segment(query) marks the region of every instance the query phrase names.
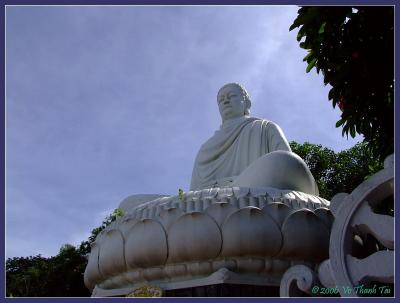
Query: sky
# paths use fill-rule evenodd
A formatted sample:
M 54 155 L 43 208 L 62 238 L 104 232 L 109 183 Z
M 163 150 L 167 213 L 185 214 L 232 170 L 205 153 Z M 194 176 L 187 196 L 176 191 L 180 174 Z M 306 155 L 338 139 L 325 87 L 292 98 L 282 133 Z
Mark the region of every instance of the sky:
M 6 11 L 6 257 L 37 255 L 55 256 L 64 243 L 76 245 L 88 238 L 90 232 L 128 196 L 135 194 L 155 194 L 176 195 L 179 188 L 188 190 L 195 157 L 201 145 L 219 128 L 221 122 L 215 96 L 222 84 L 240 82 L 248 91 L 252 101 L 251 116 L 274 121 L 283 129 L 288 141 L 311 142 L 338 151 L 346 149 L 361 141 L 362 137 L 345 139 L 335 124 L 340 117 L 339 109 L 334 109 L 328 98 L 329 87 L 323 85 L 323 78 L 313 70 L 306 74 L 306 63 L 302 61 L 307 52 L 300 48 L 296 39 L 297 30 L 288 30 L 297 14 L 297 6 L 67 6 L 7 6 Z

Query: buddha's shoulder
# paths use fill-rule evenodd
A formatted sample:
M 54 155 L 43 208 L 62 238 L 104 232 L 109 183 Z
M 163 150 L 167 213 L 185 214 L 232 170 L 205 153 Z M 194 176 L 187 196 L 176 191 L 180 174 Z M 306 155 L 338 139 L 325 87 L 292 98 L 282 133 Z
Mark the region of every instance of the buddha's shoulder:
M 261 125 L 270 127 L 274 127 L 278 125 L 277 124 L 270 120 L 265 119 L 256 117 L 251 117 L 246 121 L 251 122 L 252 125 Z
M 252 120 L 250 124 L 252 127 L 257 126 L 262 127 L 266 129 L 271 132 L 282 132 L 282 130 L 279 125 L 275 122 L 270 120 L 260 118 L 252 117 Z

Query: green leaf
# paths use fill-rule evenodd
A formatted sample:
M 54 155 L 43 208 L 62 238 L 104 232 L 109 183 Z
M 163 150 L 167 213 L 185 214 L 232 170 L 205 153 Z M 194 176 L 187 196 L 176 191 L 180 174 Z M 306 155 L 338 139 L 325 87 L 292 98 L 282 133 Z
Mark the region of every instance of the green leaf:
M 178 191 L 178 195 L 179 199 L 183 202 L 185 198 L 185 194 L 183 190 L 179 188 Z
M 328 99 L 331 100 L 334 98 L 335 94 L 335 89 L 334 88 L 330 89 L 330 90 L 328 94 Z
M 352 138 L 354 138 L 356 134 L 354 125 L 350 125 L 352 126 L 348 129 L 350 129 L 350 134 Z
M 315 57 L 308 65 L 306 69 L 307 74 L 309 71 L 310 73 L 310 71 L 315 65 L 317 61 L 317 60 Z
M 347 124 L 345 125 L 344 126 L 342 130 L 342 136 L 344 136 L 346 134 L 348 138 L 348 134 L 349 124 Z
M 291 31 L 299 26 L 299 24 L 296 24 L 295 22 L 290 26 L 289 31 Z
M 113 215 L 118 218 L 119 217 L 123 217 L 124 215 L 124 210 L 120 208 L 118 208 L 114 210 Z
M 308 49 L 308 53 L 303 59 L 303 61 L 306 61 L 309 57 L 313 55 L 313 53 L 311 49 Z
M 299 41 L 303 38 L 302 37 L 306 35 L 306 28 L 303 24 L 303 26 L 301 26 L 298 32 L 297 37 L 296 36 L 297 41 Z
M 326 22 L 324 22 L 319 29 L 318 34 L 323 34 L 325 30 Z
M 336 127 L 339 127 L 344 124 L 346 120 L 342 119 L 338 120 L 336 123 Z

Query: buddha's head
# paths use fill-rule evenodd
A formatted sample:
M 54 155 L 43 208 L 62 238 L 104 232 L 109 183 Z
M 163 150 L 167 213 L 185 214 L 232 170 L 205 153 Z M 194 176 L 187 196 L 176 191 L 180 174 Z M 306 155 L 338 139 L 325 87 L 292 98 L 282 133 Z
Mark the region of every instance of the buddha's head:
M 244 87 L 239 84 L 235 83 L 230 83 L 223 86 L 219 91 L 217 95 L 217 101 L 219 109 L 220 114 L 223 121 L 239 117 L 250 114 L 249 110 L 251 106 L 251 102 L 248 94 Z

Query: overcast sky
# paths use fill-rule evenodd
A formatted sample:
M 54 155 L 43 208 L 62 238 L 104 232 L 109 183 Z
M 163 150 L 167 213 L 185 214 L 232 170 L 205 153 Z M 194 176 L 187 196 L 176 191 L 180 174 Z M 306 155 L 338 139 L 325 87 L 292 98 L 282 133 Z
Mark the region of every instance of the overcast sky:
M 195 156 L 201 144 L 218 129 L 221 121 L 216 103 L 217 90 L 227 82 L 239 82 L 245 86 L 252 99 L 251 115 L 273 121 L 280 125 L 289 141 L 317 143 L 337 151 L 351 147 L 362 138 L 346 140 L 335 126 L 341 112 L 333 108 L 327 97 L 329 88 L 323 85 L 322 76 L 313 71 L 306 75 L 305 51 L 299 47 L 296 38 L 297 30 L 288 32 L 298 10 L 296 6 L 140 7 L 10 7 L 6 9 L 6 252 L 7 257 L 41 254 L 47 256 L 56 255 L 62 244 L 69 243 L 76 245 L 87 238 L 92 230 L 126 197 L 133 194 L 149 193 L 175 195 L 180 187 L 188 191 Z

